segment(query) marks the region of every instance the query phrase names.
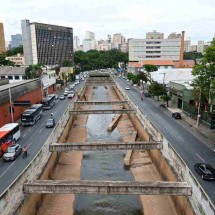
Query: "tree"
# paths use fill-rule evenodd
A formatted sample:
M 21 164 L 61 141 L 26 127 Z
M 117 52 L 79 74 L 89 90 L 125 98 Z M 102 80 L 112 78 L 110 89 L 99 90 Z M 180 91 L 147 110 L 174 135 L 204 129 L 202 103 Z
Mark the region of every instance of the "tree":
M 20 47 L 13 48 L 7 51 L 6 52 L 6 56 L 13 56 L 19 54 L 23 54 L 23 46 L 18 46 Z
M 30 66 L 26 67 L 25 72 L 26 79 L 31 79 L 40 78 L 42 75 L 42 69 L 40 64 L 35 64 L 37 65 L 28 65 Z
M 195 66 L 193 69 L 192 73 L 195 77 L 193 82 L 194 90 L 194 95 L 196 94 L 200 96 L 202 99 L 200 100 L 205 100 L 207 104 L 210 104 L 210 109 L 212 112 L 212 107 L 215 91 L 215 40 L 213 40 L 211 44 L 206 50 L 202 60 L 200 64 Z M 201 95 L 199 95 L 199 92 L 201 92 Z
M 196 52 L 184 52 L 184 60 L 192 60 L 196 61 L 196 59 L 201 58 L 203 57 L 202 53 Z
M 157 71 L 158 70 L 157 66 L 148 64 L 146 64 L 145 66 L 144 64 L 144 69 L 147 73 L 149 81 L 152 83 L 151 74 L 151 72 Z
M 5 56 L 6 58 L 5 54 L 0 54 L 0 65 L 7 66 L 15 66 L 15 63 L 9 60 L 6 60 Z
M 159 98 L 159 96 L 166 94 L 166 89 L 162 86 L 164 85 L 157 83 L 159 82 L 153 81 L 149 87 L 149 91 L 152 95 L 153 96 L 157 96 L 158 100 Z
M 62 64 L 63 67 L 72 67 L 73 66 L 73 62 L 70 60 L 64 60 Z
M 168 103 L 171 98 L 171 96 L 167 94 L 163 94 L 161 97 L 161 99 L 164 101 L 166 101 L 167 105 L 168 108 Z

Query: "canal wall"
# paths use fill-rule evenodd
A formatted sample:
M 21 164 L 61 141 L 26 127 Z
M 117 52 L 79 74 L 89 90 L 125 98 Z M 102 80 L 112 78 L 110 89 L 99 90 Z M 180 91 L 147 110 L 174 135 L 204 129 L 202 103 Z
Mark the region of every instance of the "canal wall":
M 114 91 L 118 92 L 120 98 L 126 99 L 131 102 L 131 107 L 135 110 L 138 118 L 134 122 L 140 121 L 145 130 L 147 131 L 150 136 L 150 139 L 163 142 L 163 148 L 161 152 L 154 150 L 150 150 L 150 156 L 154 163 L 162 178 L 168 181 L 174 181 L 178 180 L 183 181 L 187 181 L 191 185 L 192 189 L 192 195 L 189 197 L 180 197 L 178 196 L 172 197 L 176 207 L 180 214 L 192 214 L 192 211 L 190 205 L 192 205 L 192 208 L 197 215 L 215 215 L 215 207 L 205 192 L 192 173 L 189 168 L 180 156 L 174 149 L 171 144 L 165 137 L 148 118 L 138 107 L 135 103 L 133 103 L 127 95 L 121 88 L 117 83 L 117 89 Z

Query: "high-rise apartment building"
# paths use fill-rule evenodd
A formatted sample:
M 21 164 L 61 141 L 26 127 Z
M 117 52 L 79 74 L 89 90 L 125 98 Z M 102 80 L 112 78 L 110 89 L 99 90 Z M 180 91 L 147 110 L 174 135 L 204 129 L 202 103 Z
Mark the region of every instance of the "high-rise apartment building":
M 22 35 L 21 34 L 17 34 L 15 35 L 11 35 L 11 37 L 10 48 L 14 48 L 18 47 L 22 45 Z
M 0 53 L 5 52 L 6 51 L 5 44 L 4 28 L 3 23 L 2 22 L 1 24 L 0 22 Z
M 95 33 L 88 31 L 86 31 L 85 35 L 85 39 L 90 40 L 95 40 Z
M 115 33 L 117 34 L 113 34 L 112 42 L 115 44 L 124 44 L 125 42 L 125 37 L 122 36 L 121 33 Z
M 80 44 L 80 40 L 78 36 L 74 36 L 73 42 L 73 46 L 74 50 L 77 50 L 79 48 Z
M 153 60 L 175 60 L 180 61 L 184 50 L 184 41 L 182 41 L 184 37 L 184 32 L 182 32 L 182 36 L 179 37 L 179 34 L 174 33 L 170 35 L 169 36 L 169 37 L 165 39 L 161 37 L 163 33 L 159 33 L 161 38 L 158 38 L 158 34 L 155 34 L 156 37 L 152 39 L 130 39 L 129 42 L 129 61 Z M 148 34 L 148 38 L 149 36 L 151 34 Z
M 74 61 L 73 52 L 73 29 L 69 27 L 58 26 L 54 25 L 39 23 L 35 22 L 31 24 L 29 20 L 22 20 L 21 23 L 22 31 L 23 47 L 25 59 L 25 65 L 37 64 L 46 65 L 61 65 L 65 60 Z
M 94 40 L 86 39 L 85 39 L 82 41 L 83 45 L 83 51 L 88 52 L 86 51 L 93 50 L 95 49 L 95 41 Z

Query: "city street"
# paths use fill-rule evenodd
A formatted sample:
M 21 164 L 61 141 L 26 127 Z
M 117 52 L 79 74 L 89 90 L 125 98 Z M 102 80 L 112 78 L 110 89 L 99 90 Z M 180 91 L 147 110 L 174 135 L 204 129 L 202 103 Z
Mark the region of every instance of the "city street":
M 203 181 L 199 175 L 195 172 L 194 168 L 194 164 L 197 163 L 205 162 L 215 166 L 215 154 L 209 144 L 207 144 L 207 139 L 199 135 L 199 133 L 193 128 L 189 126 L 182 120 L 176 120 L 171 116 L 171 112 L 166 109 L 159 107 L 159 103 L 155 101 L 151 98 L 144 97 L 143 102 L 141 99 L 141 95 L 139 91 L 133 87 L 125 80 L 121 78 L 116 78 L 116 80 L 120 85 L 126 92 L 131 100 L 137 105 L 166 138 L 186 163 L 195 176 L 202 186 L 214 204 L 215 202 L 215 182 L 209 181 Z M 129 85 L 132 90 L 125 90 L 125 87 Z
M 0 160 L 0 196 L 4 191 L 16 178 L 31 161 L 38 152 L 42 147 L 50 134 L 52 130 L 52 128 L 47 128 L 46 129 L 45 124 L 48 118 L 50 118 L 50 114 L 53 113 L 56 123 L 57 125 L 57 123 L 67 107 L 70 104 L 71 100 L 66 98 L 65 100 L 59 100 L 59 99 L 55 101 L 55 105 L 51 108 L 53 109 L 43 111 L 43 115 L 41 119 L 40 118 L 34 126 L 26 127 L 21 127 L 21 137 L 19 141 L 17 143 L 21 145 L 22 147 L 28 145 L 29 145 L 28 150 L 28 156 L 24 159 L 23 159 L 21 154 L 15 161 L 9 162 L 4 162 L 2 158 Z M 82 85 L 82 81 L 80 84 L 75 87 L 75 90 L 78 91 Z M 64 93 L 62 92 L 61 91 L 60 95 Z

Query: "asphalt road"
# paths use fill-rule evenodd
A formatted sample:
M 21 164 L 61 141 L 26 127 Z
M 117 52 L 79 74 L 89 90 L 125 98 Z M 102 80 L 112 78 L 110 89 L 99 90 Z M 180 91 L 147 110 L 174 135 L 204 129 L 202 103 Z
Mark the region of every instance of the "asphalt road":
M 67 107 L 70 104 L 71 100 L 66 98 L 65 100 L 56 100 L 55 105 L 51 108 L 53 109 L 43 111 L 43 115 L 39 121 L 34 125 L 29 127 L 21 127 L 21 137 L 17 143 L 21 145 L 22 147 L 28 145 L 29 145 L 28 150 L 28 156 L 24 159 L 23 159 L 21 154 L 15 161 L 11 162 L 4 162 L 2 158 L 0 160 L 0 196 L 7 188 L 16 178 L 31 161 L 34 157 L 39 151 L 42 147 L 50 134 L 53 128 L 47 128 L 46 129 L 45 124 L 48 118 L 50 118 L 50 114 L 52 113 L 54 114 L 54 118 L 56 122 L 57 123 Z M 78 91 L 82 85 L 84 83 L 82 82 L 75 87 L 76 92 L 77 91 Z M 58 95 L 60 95 L 64 92 L 62 92 Z
M 203 181 L 199 175 L 195 172 L 194 168 L 194 164 L 204 162 L 208 163 L 215 167 L 215 153 L 213 152 L 213 148 L 210 147 L 211 145 L 207 139 L 202 136 L 193 128 L 187 125 L 187 123 L 182 120 L 176 120 L 172 117 L 170 112 L 166 109 L 159 107 L 159 104 L 151 98 L 144 97 L 144 99 L 142 102 L 140 92 L 129 84 L 124 79 L 120 78 L 115 79 L 126 92 L 129 97 L 144 113 L 151 121 L 155 125 L 171 144 L 174 148 L 179 154 L 196 177 L 199 182 L 210 198 L 215 205 L 215 182 L 209 181 Z M 132 88 L 129 90 L 125 90 L 125 87 L 129 85 Z

